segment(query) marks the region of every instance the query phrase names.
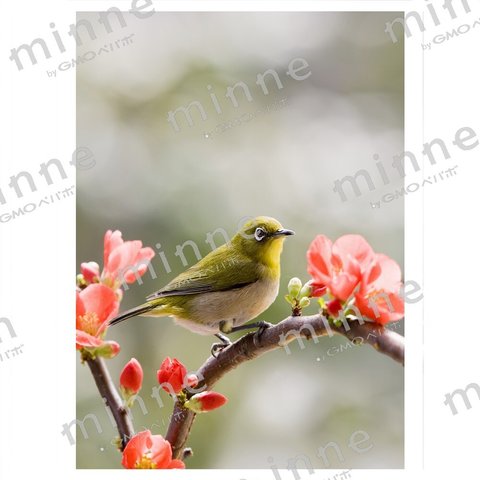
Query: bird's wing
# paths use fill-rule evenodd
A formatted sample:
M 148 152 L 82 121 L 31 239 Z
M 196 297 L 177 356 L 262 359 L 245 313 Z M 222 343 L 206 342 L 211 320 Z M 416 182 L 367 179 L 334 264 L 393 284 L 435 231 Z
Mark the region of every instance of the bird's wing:
M 147 297 L 147 301 L 168 296 L 183 295 L 190 295 L 203 293 L 229 290 L 242 287 L 248 285 L 257 281 L 259 277 L 255 262 L 245 256 L 232 251 L 226 244 L 212 252 L 196 264 L 179 275 L 163 288 Z

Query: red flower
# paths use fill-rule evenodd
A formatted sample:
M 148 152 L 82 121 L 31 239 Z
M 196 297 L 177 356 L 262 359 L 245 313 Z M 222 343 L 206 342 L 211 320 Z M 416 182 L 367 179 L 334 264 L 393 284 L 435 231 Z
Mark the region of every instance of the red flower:
M 366 316 L 377 323 L 383 324 L 403 318 L 404 314 L 404 301 L 400 294 L 401 284 L 401 272 L 400 268 L 396 262 L 385 255 L 377 253 L 375 262 L 374 262 L 363 276 L 359 291 L 355 295 L 355 302 L 362 315 Z
M 186 465 L 181 461 L 176 459 L 172 459 L 172 451 L 170 443 L 164 439 L 161 435 L 152 435 L 150 431 L 146 430 L 137 434 L 130 439 L 123 452 L 122 465 L 127 469 L 184 469 Z
M 142 242 L 138 240 L 124 242 L 121 232 L 117 230 L 113 232 L 109 229 L 104 236 L 104 268 L 101 276 L 102 282 L 115 289 L 124 281 L 128 283 L 134 282 L 138 276 L 142 276 L 146 272 L 149 261 L 154 257 L 154 251 L 149 247 L 142 248 Z
M 113 357 L 119 352 L 119 345 L 115 342 L 109 342 L 103 340 L 108 323 L 108 321 L 118 313 L 119 303 L 116 294 L 109 288 L 100 284 L 92 284 L 76 294 L 76 349 L 85 349 L 94 355 Z
M 219 393 L 211 391 L 205 391 L 191 397 L 186 403 L 185 401 L 185 407 L 197 413 L 207 412 L 213 410 L 222 406 L 228 401 L 226 397 Z
M 120 384 L 122 389 L 128 397 L 138 393 L 141 388 L 143 379 L 143 371 L 140 363 L 133 357 L 124 367 L 120 375 Z
M 373 321 L 382 324 L 402 318 L 404 314 L 403 300 L 400 296 L 401 280 L 401 272 L 397 262 L 382 254 L 376 254 L 368 243 L 361 235 L 346 235 L 339 238 L 333 243 L 323 235 L 319 235 L 314 240 L 307 251 L 308 269 L 313 278 L 313 285 L 326 286 L 333 299 L 327 305 L 327 309 L 335 317 L 341 309 L 344 302 L 353 300 L 361 314 Z
M 159 370 L 157 372 L 157 378 L 159 383 L 165 391 L 171 394 L 178 394 L 183 389 L 185 376 L 186 378 L 187 371 L 185 366 L 174 357 L 173 361 L 170 357 L 166 357 L 162 363 Z
M 330 239 L 323 235 L 318 235 L 311 244 L 307 252 L 308 266 L 308 271 L 312 276 L 315 283 L 321 285 L 325 285 L 330 291 L 333 296 L 345 302 L 352 294 L 355 288 L 360 283 L 362 276 L 362 271 L 366 270 L 375 258 L 374 251 L 362 236 L 358 235 L 346 235 L 339 238 L 333 245 Z

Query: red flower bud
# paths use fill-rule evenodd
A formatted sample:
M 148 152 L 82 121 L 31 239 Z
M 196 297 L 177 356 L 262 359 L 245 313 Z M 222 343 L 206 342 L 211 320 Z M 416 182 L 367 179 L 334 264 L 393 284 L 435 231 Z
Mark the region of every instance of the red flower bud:
M 326 292 L 327 288 L 325 285 L 314 282 L 313 281 L 310 285 L 312 289 L 310 296 L 313 297 L 322 297 Z
M 206 391 L 195 395 L 189 400 L 185 403 L 185 407 L 195 412 L 196 413 L 200 413 L 210 411 L 220 407 L 225 404 L 228 400 L 226 397 L 219 393 L 211 391 Z
M 98 347 L 92 341 L 93 348 L 88 346 L 88 347 L 83 346 L 81 347 L 88 351 L 94 356 L 102 357 L 110 359 L 116 356 L 120 351 L 120 347 L 118 343 L 114 341 L 102 341 Z M 92 339 L 97 338 L 95 337 L 88 336 Z M 77 339 L 77 345 L 78 343 L 78 337 Z
M 143 379 L 143 371 L 141 366 L 139 362 L 133 357 L 125 366 L 122 371 L 120 375 L 120 384 L 122 388 L 128 396 L 138 393 L 141 388 Z
M 186 377 L 185 382 L 188 387 L 194 388 L 198 385 L 199 381 L 197 375 L 192 373 L 193 374 L 188 374 Z
M 334 316 L 337 316 L 340 311 L 342 310 L 342 306 L 341 302 L 337 299 L 334 299 L 327 303 L 327 309 L 330 314 Z
M 81 273 L 83 274 L 84 280 L 88 283 L 93 283 L 96 281 L 98 282 L 100 274 L 99 265 L 95 262 L 91 261 L 93 262 L 87 262 L 81 263 Z
M 163 362 L 157 372 L 157 378 L 160 385 L 168 394 L 178 394 L 183 389 L 184 381 L 187 371 L 185 366 L 175 358 L 173 360 L 168 356 Z

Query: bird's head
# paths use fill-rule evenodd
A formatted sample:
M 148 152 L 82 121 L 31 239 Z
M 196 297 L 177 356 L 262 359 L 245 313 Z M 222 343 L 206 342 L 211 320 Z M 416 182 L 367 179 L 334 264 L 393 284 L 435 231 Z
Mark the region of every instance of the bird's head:
M 239 249 L 244 254 L 255 260 L 264 264 L 270 267 L 278 266 L 285 236 L 294 234 L 293 230 L 284 229 L 280 223 L 274 218 L 264 216 L 260 216 L 248 221 L 232 239 L 232 246 Z

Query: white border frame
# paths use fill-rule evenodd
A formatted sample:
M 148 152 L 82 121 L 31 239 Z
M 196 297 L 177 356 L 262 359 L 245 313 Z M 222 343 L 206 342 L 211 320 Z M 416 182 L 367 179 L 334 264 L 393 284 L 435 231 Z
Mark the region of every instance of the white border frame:
M 65 339 L 73 336 L 73 323 L 69 319 L 74 306 L 74 298 L 70 280 L 75 276 L 75 210 L 74 201 L 66 201 L 33 216 L 28 222 L 15 222 L 1 227 L 2 237 L 2 265 L 10 259 L 10 269 L 2 272 L 0 283 L 2 310 L 0 314 L 11 318 L 25 347 L 24 354 L 12 363 L 0 365 L 1 385 L 9 385 L 12 395 L 1 395 L 0 406 L 2 430 L 0 449 L 10 455 L 0 463 L 1 478 L 15 478 L 20 474 L 34 474 L 45 469 L 72 478 L 145 478 L 139 475 L 150 475 L 136 471 L 75 470 L 75 447 L 69 445 L 60 434 L 61 426 L 67 419 L 75 418 L 75 366 L 78 359 L 76 353 Z M 7 80 L 1 103 L 9 114 L 3 127 L 7 140 L 0 146 L 2 161 L 0 173 L 5 178 L 23 169 L 31 169 L 52 156 L 67 162 L 75 146 L 75 75 L 65 75 L 54 80 L 47 78 L 43 68 L 30 68 L 18 73 L 4 53 L 0 59 Z M 405 425 L 405 470 L 351 470 L 352 478 L 374 480 L 395 479 L 408 479 L 414 474 L 420 478 L 423 465 L 423 397 L 418 392 L 423 391 L 423 324 L 421 303 L 407 306 L 406 337 L 407 341 Z M 281 0 L 243 1 L 195 1 L 154 1 L 155 11 L 401 11 L 414 9 L 416 4 L 406 1 L 285 1 Z M 73 22 L 76 10 L 101 10 L 113 6 L 129 9 L 131 1 L 75 1 L 55 3 L 48 10 L 44 2 L 7 6 L 0 20 L 2 31 L 8 34 L 8 48 L 49 32 L 49 22 L 68 25 Z M 406 150 L 418 151 L 423 142 L 421 108 L 422 102 L 422 51 L 420 42 L 407 41 L 406 46 Z M 422 249 L 422 223 L 423 199 L 421 195 L 406 197 L 406 279 L 415 279 L 423 284 Z M 163 478 L 255 479 L 273 475 L 266 470 L 209 470 L 163 471 Z M 340 471 L 317 470 L 314 476 L 305 471 L 302 477 L 325 479 Z M 18 265 L 28 256 L 36 259 L 34 270 L 23 272 Z M 292 474 L 288 472 L 281 476 L 287 479 Z M 45 320 L 45 312 L 50 312 L 49 320 Z M 46 331 L 50 340 L 45 344 Z

